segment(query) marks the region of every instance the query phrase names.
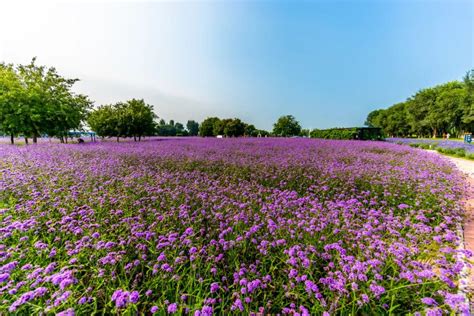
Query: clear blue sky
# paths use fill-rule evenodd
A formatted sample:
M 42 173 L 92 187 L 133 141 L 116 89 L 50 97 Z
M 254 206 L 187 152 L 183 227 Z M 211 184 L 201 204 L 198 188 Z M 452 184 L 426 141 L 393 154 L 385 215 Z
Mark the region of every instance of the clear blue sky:
M 272 124 L 280 115 L 293 114 L 307 128 L 362 125 L 368 112 L 403 100 L 421 88 L 461 78 L 467 70 L 474 67 L 474 1 L 357 1 L 238 1 L 114 3 L 110 1 L 97 4 L 89 2 L 68 4 L 7 4 L 9 14 L 0 21 L 0 60 L 11 62 L 26 62 L 33 56 L 37 56 L 40 63 L 54 65 L 64 74 L 83 79 L 77 90 L 89 94 L 96 104 L 113 102 L 130 97 L 142 97 L 155 106 L 159 116 L 184 122 L 188 119 L 201 120 L 207 116 L 239 117 L 261 128 L 271 129 Z

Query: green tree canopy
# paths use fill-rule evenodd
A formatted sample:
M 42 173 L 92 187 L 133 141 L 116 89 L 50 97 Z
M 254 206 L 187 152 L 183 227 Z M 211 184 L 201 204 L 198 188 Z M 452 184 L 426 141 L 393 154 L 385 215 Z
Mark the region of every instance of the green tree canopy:
M 102 137 L 117 137 L 117 141 L 122 137 L 132 137 L 136 140 L 140 141 L 143 136 L 149 136 L 154 134 L 155 130 L 155 124 L 154 120 L 156 116 L 153 111 L 153 106 L 146 104 L 143 99 L 132 99 L 125 102 L 119 102 L 115 104 L 101 106 L 90 113 L 87 121 L 92 130 Z
M 231 119 L 227 121 L 224 127 L 223 134 L 228 137 L 236 137 L 243 136 L 245 132 L 245 123 L 243 123 L 240 119 L 236 118 L 235 119 Z
M 219 121 L 220 123 L 220 119 L 216 117 L 207 117 L 200 125 L 200 127 L 199 132 L 200 136 L 207 137 L 211 136 L 215 136 L 218 134 L 214 134 L 214 127 Z
M 282 136 L 286 137 L 291 136 L 296 136 L 300 135 L 301 131 L 301 127 L 299 123 L 295 118 L 295 117 L 291 115 L 287 115 L 279 118 L 273 127 L 273 134 L 276 136 Z
M 193 120 L 188 120 L 186 126 L 187 129 L 190 136 L 197 136 L 199 132 L 199 123 Z
M 19 134 L 25 135 L 25 140 L 28 144 L 28 137 L 33 137 L 34 143 L 41 134 L 58 137 L 63 141 L 67 136 L 69 131 L 73 129 L 80 129 L 92 104 L 90 100 L 84 95 L 74 93 L 71 88 L 79 79 L 67 79 L 58 74 L 55 68 L 37 65 L 34 57 L 29 64 L 15 66 L 2 64 L 0 73 L 2 85 L 0 99 L 3 105 L 0 125 L 4 133 L 10 134 L 12 139 Z
M 22 85 L 19 77 L 12 64 L 0 64 L 0 130 L 4 133 L 10 135 L 12 144 L 14 143 L 14 137 L 25 130 L 25 126 L 23 111 L 24 103 L 26 103 L 26 92 Z
M 373 111 L 368 114 L 365 124 L 370 127 L 381 127 L 387 135 L 394 136 L 413 136 L 424 137 L 431 136 L 435 137 L 447 133 L 460 135 L 464 132 L 473 132 L 474 126 L 474 108 L 473 104 L 474 96 L 474 71 L 469 71 L 464 78 L 463 82 L 455 81 L 420 90 L 404 102 L 398 103 L 386 109 L 382 109 Z

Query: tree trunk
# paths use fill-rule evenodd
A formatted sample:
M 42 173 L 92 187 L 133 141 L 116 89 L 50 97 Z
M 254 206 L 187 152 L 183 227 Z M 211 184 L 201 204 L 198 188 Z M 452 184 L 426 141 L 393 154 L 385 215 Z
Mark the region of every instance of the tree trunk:
M 141 140 L 141 136 L 139 135 L 138 140 L 140 143 Z
M 12 133 L 10 136 L 10 140 L 12 145 L 14 144 L 14 136 Z
M 28 145 L 29 143 L 28 144 L 28 139 L 29 138 L 25 137 L 25 144 Z
M 137 140 L 136 135 L 133 136 L 134 138 L 135 143 Z
M 65 141 L 66 145 L 68 142 L 68 138 L 69 137 L 65 136 Z
M 117 136 L 117 142 L 119 142 L 119 136 Z
M 435 127 L 433 130 L 433 138 L 436 138 L 437 134 L 437 130 Z
M 37 144 L 37 136 L 35 133 L 33 136 L 33 143 L 36 144 Z
M 64 143 L 64 138 L 65 137 L 61 136 L 58 138 L 60 139 L 60 143 Z

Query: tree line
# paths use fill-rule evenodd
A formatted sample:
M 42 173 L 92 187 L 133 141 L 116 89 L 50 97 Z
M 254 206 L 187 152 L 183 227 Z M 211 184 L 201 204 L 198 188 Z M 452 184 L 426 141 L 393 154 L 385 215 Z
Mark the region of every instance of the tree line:
M 428 88 L 422 89 L 403 102 L 397 103 L 386 109 L 381 109 L 370 112 L 367 117 L 365 124 L 370 127 L 381 127 L 386 135 L 396 137 L 437 137 L 448 133 L 461 136 L 464 132 L 474 132 L 474 69 L 467 72 L 462 81 L 454 81 Z
M 245 136 L 253 137 L 262 136 L 267 136 L 269 133 L 265 131 L 256 129 L 254 125 L 246 123 L 237 118 L 229 119 L 231 118 L 222 119 L 215 117 L 208 117 L 201 123 L 199 131 L 199 135 L 203 137 L 216 136 L 236 137 Z
M 68 142 L 68 137 L 72 137 L 89 128 L 99 136 L 105 138 L 132 138 L 136 141 L 140 141 L 144 136 L 198 136 L 207 137 L 211 136 L 236 137 L 245 136 L 249 137 L 268 136 L 287 137 L 292 136 L 309 136 L 309 130 L 302 129 L 300 123 L 291 115 L 282 116 L 275 123 L 271 132 L 257 128 L 253 125 L 245 122 L 238 118 L 228 118 L 208 117 L 200 124 L 194 120 L 188 120 L 186 125 L 172 120 L 167 121 L 158 118 L 152 105 L 148 104 L 142 99 L 135 99 L 104 105 L 94 108 L 93 103 L 86 95 L 76 93 L 72 91 L 74 85 L 80 79 L 70 79 L 59 75 L 55 68 L 37 65 L 35 57 L 28 65 L 17 65 L 0 63 L 0 135 L 9 135 L 12 145 L 16 137 L 24 137 L 26 145 L 31 138 L 35 144 L 39 137 L 57 137 L 62 142 Z
M 103 105 L 96 109 L 90 112 L 87 118 L 87 122 L 92 130 L 96 132 L 98 136 L 116 137 L 118 142 L 121 137 L 133 137 L 135 141 L 140 141 L 143 136 L 153 135 L 155 129 L 154 120 L 156 116 L 153 110 L 153 106 L 146 104 L 143 99 L 134 99 L 124 102 L 120 102 L 110 105 Z

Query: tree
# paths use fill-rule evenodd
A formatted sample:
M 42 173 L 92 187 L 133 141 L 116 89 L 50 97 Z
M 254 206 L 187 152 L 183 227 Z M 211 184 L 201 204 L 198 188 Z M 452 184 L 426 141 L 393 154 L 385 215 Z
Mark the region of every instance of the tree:
M 185 129 L 183 124 L 179 122 L 174 123 L 176 122 L 174 120 L 170 120 L 168 124 L 166 121 L 162 119 L 161 119 L 159 123 L 156 128 L 156 134 L 159 136 L 188 136 L 188 131 L 186 130 Z
M 16 136 L 24 130 L 24 116 L 22 113 L 22 109 L 26 98 L 24 89 L 12 64 L 0 64 L 0 130 L 4 133 L 10 135 L 11 144 L 14 144 L 14 137 Z
M 184 127 L 184 125 L 182 123 L 176 122 L 174 126 L 174 127 L 176 131 L 176 136 L 188 136 L 188 134 Z
M 440 132 L 445 133 L 459 134 L 462 128 L 463 106 L 463 102 L 466 96 L 466 90 L 463 84 L 456 81 L 454 81 L 435 87 L 437 95 L 436 101 L 434 107 L 429 115 L 429 119 L 437 122 L 436 125 Z
M 310 135 L 310 130 L 308 129 L 302 129 L 299 135 L 300 136 L 305 137 L 309 137 Z
M 25 138 L 25 143 L 28 144 L 28 138 L 33 136 L 33 142 L 37 143 L 37 138 L 42 134 L 60 137 L 62 142 L 66 136 L 66 142 L 69 130 L 80 128 L 92 103 L 86 96 L 72 92 L 72 87 L 79 79 L 68 79 L 59 75 L 54 67 L 37 66 L 35 57 L 29 64 L 16 66 L 1 64 L 0 71 L 2 89 L 0 97 L 2 104 L 0 123 L 3 132 L 10 134 L 12 141 L 15 135 L 22 134 Z
M 119 125 L 119 121 L 116 109 L 115 110 L 114 105 L 103 105 L 98 108 L 90 113 L 87 120 L 87 123 L 96 134 L 101 137 L 118 137 L 117 125 Z
M 155 124 L 154 120 L 156 116 L 153 111 L 153 106 L 146 104 L 143 99 L 132 99 L 125 102 L 121 102 L 111 105 L 104 105 L 91 112 L 87 120 L 90 127 L 101 137 L 117 137 L 117 142 L 122 137 L 132 137 L 136 140 L 140 141 L 143 136 L 153 135 L 155 131 Z
M 474 128 L 474 70 L 470 70 L 465 76 L 463 82 L 454 81 L 432 87 L 419 90 L 416 94 L 410 97 L 404 102 L 398 103 L 386 109 L 371 111 L 368 116 L 365 124 L 372 127 L 381 127 L 386 134 L 394 136 L 408 136 L 415 135 L 419 137 L 423 137 L 430 136 L 437 137 L 442 134 L 448 133 L 461 135 L 464 131 L 472 131 Z
M 228 137 L 253 136 L 253 137 L 260 136 L 266 136 L 270 134 L 265 131 L 261 130 L 257 130 L 254 125 L 248 124 L 237 118 L 232 119 L 228 118 L 224 119 L 221 119 L 217 117 L 208 117 L 203 121 L 199 127 L 199 135 L 203 137 L 209 136 L 213 136 L 222 135 Z
M 462 123 L 464 129 L 472 131 L 474 128 L 474 69 L 467 72 L 463 79 L 464 84 L 466 88 L 466 93 L 465 98 L 463 104 L 463 112 Z
M 232 119 L 220 119 L 214 123 L 213 130 L 213 134 L 214 136 L 221 135 L 225 135 L 225 131 L 226 125 L 232 121 Z
M 279 118 L 273 127 L 273 134 L 276 136 L 281 136 L 286 137 L 291 136 L 295 136 L 299 135 L 301 131 L 301 127 L 299 123 L 295 118 L 295 117 L 291 115 L 287 115 Z
M 410 130 L 409 124 L 407 124 L 407 120 L 406 103 L 402 103 L 395 104 L 395 105 L 391 107 L 386 111 L 385 124 L 384 129 L 387 134 L 394 136 L 399 136 L 403 137 L 408 135 Z
M 72 92 L 72 87 L 80 79 L 68 79 L 59 75 L 54 67 L 40 66 L 36 65 L 36 58 L 33 58 L 30 64 L 26 65 L 18 65 L 17 71 L 26 93 L 26 98 L 27 102 L 23 103 L 25 127 L 22 132 L 27 136 L 33 137 L 33 142 L 36 143 L 37 138 L 40 134 L 45 133 L 51 136 L 59 137 L 63 142 L 66 138 L 70 129 L 80 129 L 88 111 L 93 103 L 85 96 Z
M 168 123 L 163 119 L 161 119 L 157 127 L 156 128 L 156 135 L 161 136 L 176 136 L 177 132 L 176 129 L 175 125 L 174 127 L 174 121 L 172 120 Z M 169 124 L 172 123 L 173 123 L 173 124 Z
M 207 137 L 211 136 L 215 136 L 218 134 L 214 134 L 214 127 L 216 124 L 216 123 L 220 121 L 220 119 L 216 117 L 208 117 L 201 123 L 199 131 L 200 136 Z
M 126 136 L 134 137 L 135 141 L 138 136 L 138 141 L 140 141 L 142 136 L 151 135 L 154 133 L 154 120 L 156 116 L 153 111 L 153 106 L 146 104 L 143 99 L 133 99 L 126 102 L 123 110 L 127 112 L 125 116 L 129 121 L 126 123 L 129 124 L 128 134 L 126 132 Z
M 188 134 L 191 136 L 197 136 L 199 133 L 199 123 L 193 120 L 188 120 L 186 125 L 187 131 L 188 129 Z
M 257 130 L 255 126 L 251 124 L 245 124 L 245 126 L 244 135 L 250 137 L 254 137 L 258 136 Z
M 223 134 L 228 137 L 236 137 L 243 136 L 245 132 L 245 123 L 243 123 L 240 119 L 237 118 L 233 119 L 220 121 L 225 123 L 223 131 Z
M 368 115 L 364 124 L 365 125 L 369 127 L 382 127 L 381 120 L 384 110 L 375 110 L 371 112 Z

